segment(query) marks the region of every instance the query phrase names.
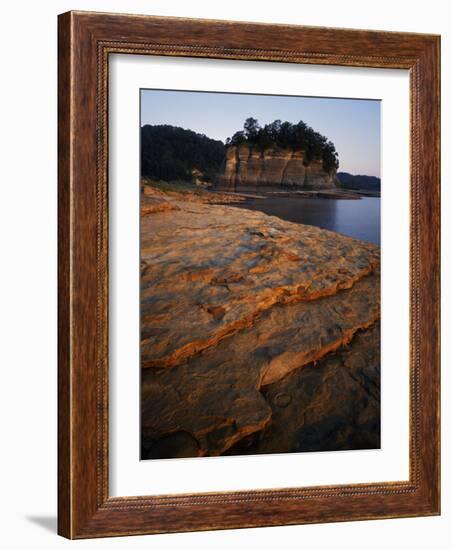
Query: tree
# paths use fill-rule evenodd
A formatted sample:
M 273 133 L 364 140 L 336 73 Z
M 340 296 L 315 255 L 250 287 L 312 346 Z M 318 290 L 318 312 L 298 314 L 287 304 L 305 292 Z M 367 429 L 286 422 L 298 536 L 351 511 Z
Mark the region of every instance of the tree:
M 281 124 L 282 124 L 281 120 L 278 119 L 273 122 L 269 124 L 265 125 L 264 130 L 266 135 L 274 142 L 276 142 L 281 131 Z
M 235 133 L 230 140 L 230 143 L 233 145 L 238 145 L 241 143 L 247 142 L 246 141 L 247 139 L 244 132 L 243 131 L 239 131 Z
M 252 142 L 257 140 L 261 129 L 257 119 L 250 117 L 245 120 L 244 126 L 244 130 L 245 136 L 247 140 Z

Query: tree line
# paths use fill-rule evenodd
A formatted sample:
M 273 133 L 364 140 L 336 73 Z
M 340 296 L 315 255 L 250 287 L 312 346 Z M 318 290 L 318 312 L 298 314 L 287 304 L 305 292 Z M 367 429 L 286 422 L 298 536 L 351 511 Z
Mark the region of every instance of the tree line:
M 213 181 L 220 170 L 225 157 L 225 144 L 219 140 L 214 140 L 203 134 L 170 125 L 144 125 L 141 129 L 141 175 L 147 177 L 167 181 L 193 181 L 195 169 L 200 171 L 205 181 Z M 325 171 L 337 170 L 339 165 L 338 154 L 333 143 L 302 121 L 295 124 L 278 120 L 261 127 L 256 118 L 248 117 L 242 129 L 226 140 L 226 146 L 247 143 L 263 149 L 274 146 L 293 149 L 300 149 L 304 151 L 304 162 L 307 166 L 314 160 L 322 160 Z
M 345 172 L 338 172 L 337 175 L 339 181 L 342 187 L 349 189 L 356 190 L 381 191 L 381 182 L 380 178 L 374 176 L 360 175 L 353 175 L 349 173 Z
M 146 125 L 141 128 L 141 172 L 142 176 L 168 181 L 181 180 L 190 182 L 193 178 L 193 169 L 201 170 L 206 181 L 213 181 L 220 168 L 224 158 L 224 145 L 222 141 L 211 139 L 204 135 L 178 127 L 167 125 Z

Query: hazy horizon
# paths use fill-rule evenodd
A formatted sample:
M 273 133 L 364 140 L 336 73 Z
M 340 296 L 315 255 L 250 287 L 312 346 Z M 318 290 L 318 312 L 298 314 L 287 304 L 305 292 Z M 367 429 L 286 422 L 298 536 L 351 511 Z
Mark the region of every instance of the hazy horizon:
M 380 177 L 380 100 L 374 100 L 291 96 L 167 90 L 147 90 L 141 90 L 141 126 L 166 124 L 192 130 L 223 142 L 237 131 L 243 129 L 243 123 L 247 117 L 257 118 L 261 127 L 277 119 L 294 123 L 302 120 L 314 129 L 324 135 L 334 143 L 339 156 L 339 171 L 372 176 Z

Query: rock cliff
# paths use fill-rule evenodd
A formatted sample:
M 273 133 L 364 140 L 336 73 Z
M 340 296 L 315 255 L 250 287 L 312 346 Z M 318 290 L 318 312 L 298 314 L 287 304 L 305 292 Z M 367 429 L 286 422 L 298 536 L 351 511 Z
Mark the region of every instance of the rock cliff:
M 304 154 L 302 150 L 285 149 L 276 146 L 262 150 L 258 147 L 248 144 L 244 144 L 227 146 L 225 158 L 221 171 L 217 178 L 217 186 L 223 189 L 234 190 L 238 188 L 255 187 L 292 187 L 308 189 L 328 189 L 336 187 L 337 179 L 335 170 L 330 172 L 324 171 L 322 160 L 314 160 L 305 166 Z

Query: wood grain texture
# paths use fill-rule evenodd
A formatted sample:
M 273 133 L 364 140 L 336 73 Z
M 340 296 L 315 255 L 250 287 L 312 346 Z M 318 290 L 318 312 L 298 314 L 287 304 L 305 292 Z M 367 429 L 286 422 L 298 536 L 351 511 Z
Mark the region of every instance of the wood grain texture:
M 307 523 L 439 514 L 439 178 L 439 37 L 428 35 L 154 17 L 72 12 L 59 16 L 59 380 L 59 534 L 74 538 Z M 411 255 L 410 280 L 411 302 L 410 343 L 410 481 L 403 482 L 224 493 L 143 497 L 109 497 L 108 492 L 108 161 L 108 56 L 112 53 L 183 56 L 410 69 L 411 90 Z
M 71 533 L 70 516 L 67 512 L 71 507 L 71 468 L 70 449 L 71 427 L 70 394 L 71 353 L 70 338 L 70 302 L 71 298 L 70 287 L 70 182 L 71 178 L 70 161 L 71 125 L 70 121 L 71 103 L 71 90 L 70 33 L 59 32 L 58 39 L 58 90 L 58 119 L 60 123 L 58 127 L 58 527 L 60 532 Z M 71 15 L 65 14 L 59 20 L 60 29 L 67 26 Z

